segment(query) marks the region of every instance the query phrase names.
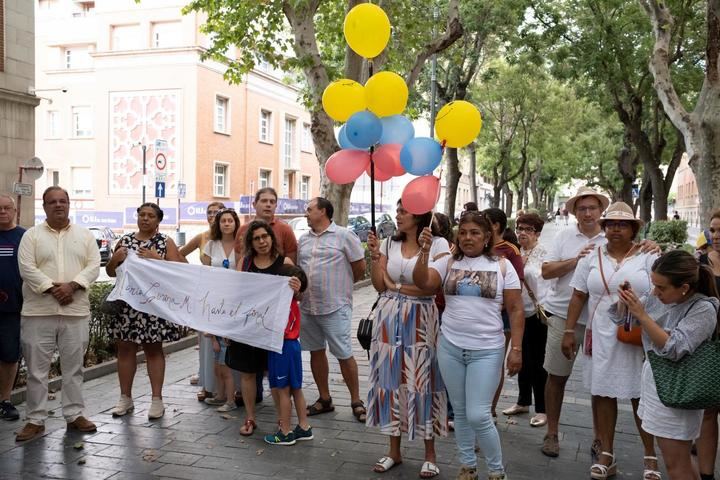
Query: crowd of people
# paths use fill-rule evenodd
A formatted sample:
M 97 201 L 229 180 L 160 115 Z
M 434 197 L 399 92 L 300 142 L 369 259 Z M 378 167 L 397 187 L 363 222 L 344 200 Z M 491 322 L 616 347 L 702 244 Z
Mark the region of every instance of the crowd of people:
M 310 200 L 305 211 L 310 231 L 297 241 L 289 225 L 275 217 L 277 194 L 271 187 L 258 190 L 253 201 L 257 218 L 242 225 L 237 213 L 218 202 L 208 204 L 208 229 L 180 248 L 158 229 L 164 213 L 154 202 L 138 206 L 137 231 L 122 236 L 105 268 L 112 277 L 132 249 L 139 258 L 179 262 L 198 249 L 202 265 L 286 277 L 293 293 L 281 354 L 199 331 L 197 398 L 225 413 L 243 406 L 246 412 L 238 433 L 250 437 L 258 427 L 254 404 L 263 400 L 263 379 L 267 376 L 278 417 L 278 430 L 263 437 L 271 445 L 290 445 L 313 438 L 311 417 L 336 410 L 329 389 L 328 350 L 338 361 L 355 419 L 388 436 L 388 451 L 371 468 L 380 475 L 402 464 L 401 437 L 423 439 L 425 454 L 419 477 L 428 479 L 440 474 L 434 440 L 454 432 L 460 466 L 458 480 L 478 479 L 478 452 L 492 480 L 507 479 L 495 412 L 505 375 L 518 375 L 519 394 L 515 404 L 501 412 L 507 416 L 530 414 L 529 425 L 545 429 L 541 452 L 550 457 L 560 456 L 560 418 L 565 389 L 576 359 L 581 358 L 583 383 L 591 395 L 593 435 L 590 478 L 605 479 L 618 473 L 614 441 L 619 400 L 630 400 L 643 451 L 643 480 L 660 480 L 656 444 L 671 479 L 712 479 L 718 445 L 718 409 L 682 410 L 665 406 L 660 400 L 647 352 L 676 361 L 690 354 L 717 332 L 720 282 L 720 211 L 714 213 L 703 236 L 706 250 L 699 258 L 678 249 L 663 254 L 655 242 L 636 240 L 643 223 L 624 202 L 615 202 L 585 186 L 565 203 L 565 211 L 575 216 L 578 225 L 560 230 L 547 248 L 538 242 L 546 220 L 534 212 L 517 215 L 513 232 L 502 209 L 467 206 L 453 230 L 450 220 L 440 213 L 412 214 L 397 202 L 397 234 L 382 240 L 369 233 L 370 282 L 378 294 L 373 323 L 367 398 L 361 398 L 357 364 L 352 354 L 352 296 L 354 283 L 366 275 L 365 251 L 356 235 L 333 222 L 334 206 L 321 196 Z M 100 258 L 93 234 L 70 222 L 68 192 L 55 185 L 42 193 L 46 221 L 26 231 L 15 224 L 17 209 L 11 195 L 0 195 L 0 415 L 7 420 L 19 420 L 19 413 L 9 400 L 21 353 L 27 367 L 26 423 L 16 434 L 19 443 L 44 433 L 49 369 L 53 352 L 58 349 L 62 368 L 62 411 L 68 428 L 93 433 L 97 427 L 86 417 L 82 391 L 82 364 L 88 341 L 89 304 L 88 289 L 99 274 Z M 151 421 L 165 415 L 162 392 L 165 370 L 163 343 L 180 338 L 180 326 L 120 303 L 107 330 L 116 343 L 120 397 L 111 413 L 118 417 L 134 412 L 133 386 L 138 348 L 145 351 L 152 399 L 147 415 Z M 311 372 L 319 397 L 308 405 L 303 395 L 301 350 L 309 351 Z M 291 425 L 293 402 L 298 424 Z

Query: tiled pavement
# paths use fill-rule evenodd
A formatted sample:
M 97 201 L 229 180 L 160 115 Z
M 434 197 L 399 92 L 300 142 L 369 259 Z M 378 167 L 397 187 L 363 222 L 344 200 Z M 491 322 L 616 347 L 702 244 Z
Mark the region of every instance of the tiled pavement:
M 90 435 L 66 433 L 59 403 L 60 393 L 50 403 L 53 414 L 46 424 L 46 435 L 25 444 L 15 444 L 13 432 L 22 426 L 23 422 L 0 422 L 0 479 L 66 478 L 71 479 L 183 479 L 218 480 L 272 478 L 283 479 L 331 478 L 336 479 L 384 479 L 417 478 L 423 459 L 422 441 L 403 442 L 404 463 L 383 475 L 371 472 L 371 465 L 387 450 L 387 439 L 374 429 L 367 429 L 352 417 L 349 406 L 350 401 L 336 362 L 331 358 L 331 387 L 336 412 L 311 418 L 315 439 L 292 447 L 269 446 L 262 441 L 262 434 L 273 432 L 277 421 L 271 399 L 267 397 L 257 412 L 259 428 L 252 438 L 239 437 L 238 430 L 243 414 L 242 409 L 231 412 L 228 419 L 195 399 L 196 389 L 187 382 L 197 368 L 197 350 L 187 349 L 168 356 L 165 391 L 166 415 L 162 420 L 149 422 L 146 417 L 150 399 L 148 379 L 143 365 L 138 370 L 134 390 L 136 410 L 134 414 L 116 420 L 108 412 L 120 395 L 116 375 L 110 375 L 85 383 L 85 395 L 89 416 L 98 424 L 98 433 Z M 499 424 L 508 476 L 512 480 L 589 478 L 591 431 L 589 396 L 582 392 L 580 372 L 576 371 L 570 381 L 562 416 L 561 457 L 551 460 L 539 452 L 545 429 L 530 428 L 528 415 L 517 417 L 517 424 L 501 417 Z M 615 448 L 618 458 L 619 478 L 640 479 L 642 475 L 642 451 L 628 405 L 620 406 Z M 436 442 L 441 478 L 454 478 L 458 468 L 452 436 Z M 375 296 L 370 286 L 355 291 L 355 322 L 368 311 Z M 499 410 L 513 403 L 517 394 L 516 379 L 507 379 Z M 363 395 L 367 387 L 368 364 L 366 354 L 356 345 Z M 309 370 L 309 359 L 305 357 L 305 396 L 309 403 L 317 397 Z

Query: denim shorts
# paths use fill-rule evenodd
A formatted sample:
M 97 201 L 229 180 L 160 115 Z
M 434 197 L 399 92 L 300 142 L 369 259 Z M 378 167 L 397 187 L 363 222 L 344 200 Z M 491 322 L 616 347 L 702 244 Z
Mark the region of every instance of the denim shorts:
M 21 316 L 19 312 L 0 312 L 0 361 L 7 363 L 14 363 L 19 361 L 21 352 L 20 339 L 21 322 L 20 320 Z
M 226 343 L 224 339 L 216 336 L 215 339 L 219 342 L 220 346 L 220 351 L 218 352 L 213 351 L 214 356 L 214 360 L 220 365 L 226 365 L 225 361 L 227 349 Z
M 352 357 L 352 306 L 346 305 L 334 312 L 323 315 L 313 315 L 303 312 L 302 317 L 302 324 L 300 334 L 300 342 L 303 350 L 310 351 L 316 351 L 325 350 L 327 346 L 333 356 L 340 360 L 345 360 Z

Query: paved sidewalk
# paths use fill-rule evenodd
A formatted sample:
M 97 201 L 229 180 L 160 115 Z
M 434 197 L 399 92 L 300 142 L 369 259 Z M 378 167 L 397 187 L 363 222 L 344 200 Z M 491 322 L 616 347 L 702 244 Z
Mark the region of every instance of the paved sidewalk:
M 115 419 L 108 413 L 120 394 L 115 374 L 85 383 L 85 394 L 89 417 L 98 424 L 98 433 L 90 435 L 66 433 L 59 403 L 60 391 L 50 403 L 53 417 L 47 421 L 45 436 L 24 444 L 15 444 L 13 432 L 22 427 L 23 422 L 0 422 L 0 479 L 66 478 L 71 479 L 185 479 L 218 480 L 271 478 L 284 479 L 332 478 L 337 479 L 394 479 L 417 478 L 423 459 L 422 442 L 403 442 L 404 463 L 382 475 L 371 472 L 371 465 L 387 451 L 387 438 L 355 421 L 349 407 L 350 401 L 336 362 L 331 358 L 331 387 L 336 412 L 311 418 L 315 439 L 292 447 L 271 446 L 262 442 L 262 435 L 275 431 L 276 419 L 271 399 L 267 397 L 258 410 L 258 428 L 252 438 L 239 437 L 238 431 L 243 415 L 242 408 L 230 413 L 227 419 L 194 398 L 197 387 L 189 385 L 189 378 L 197 369 L 197 350 L 189 349 L 168 355 L 165 395 L 166 415 L 162 420 L 148 422 L 147 415 L 150 399 L 149 383 L 144 366 L 139 366 L 134 391 L 136 409 L 133 415 Z M 580 373 L 577 368 L 570 381 L 562 416 L 561 457 L 551 460 L 539 452 L 545 429 L 530 428 L 528 414 L 516 417 L 517 423 L 501 416 L 499 424 L 508 476 L 511 480 L 589 478 L 591 431 L 589 396 L 582 390 Z M 620 405 L 615 451 L 618 458 L 619 478 L 642 479 L 642 450 L 628 404 Z M 454 478 L 458 470 L 453 436 L 437 441 L 436 449 L 442 478 Z M 376 295 L 370 286 L 355 291 L 355 323 L 368 311 Z M 507 379 L 498 412 L 513 403 L 517 395 L 516 379 Z M 367 388 L 368 365 L 366 353 L 356 344 L 363 396 Z M 305 397 L 311 403 L 317 396 L 309 369 L 309 358 L 305 355 Z M 24 415 L 24 404 L 19 408 Z

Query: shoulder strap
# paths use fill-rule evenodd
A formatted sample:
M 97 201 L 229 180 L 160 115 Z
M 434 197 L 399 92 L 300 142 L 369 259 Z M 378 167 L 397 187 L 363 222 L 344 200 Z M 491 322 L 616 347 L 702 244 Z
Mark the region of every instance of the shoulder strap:
M 534 305 L 535 306 L 537 307 L 538 303 L 537 299 L 535 296 L 533 291 L 524 278 L 522 282 L 526 289 L 530 298 Z
M 507 269 L 506 262 L 506 258 L 504 257 L 500 257 L 499 262 L 500 271 L 503 277 L 504 278 L 505 278 Z
M 603 264 L 602 260 L 602 256 L 601 247 L 598 247 L 598 253 L 599 269 L 604 286 L 607 294 L 610 295 L 609 287 L 604 274 Z
M 243 258 L 242 269 L 242 271 L 246 271 L 246 273 L 249 269 L 250 264 L 251 260 L 251 256 L 248 255 Z

